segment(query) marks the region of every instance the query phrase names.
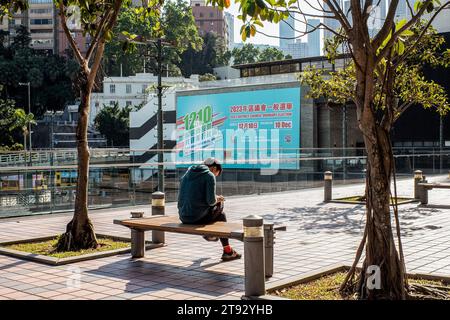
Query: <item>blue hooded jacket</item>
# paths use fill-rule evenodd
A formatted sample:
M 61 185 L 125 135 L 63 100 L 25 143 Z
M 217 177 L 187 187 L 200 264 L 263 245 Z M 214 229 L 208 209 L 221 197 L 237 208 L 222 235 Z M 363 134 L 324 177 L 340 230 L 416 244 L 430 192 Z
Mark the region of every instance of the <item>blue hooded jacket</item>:
M 184 223 L 191 224 L 195 223 L 204 217 L 210 212 L 210 208 L 216 204 L 216 179 L 214 175 L 207 166 L 202 164 L 191 166 L 181 179 L 178 200 L 178 209 L 180 220 Z

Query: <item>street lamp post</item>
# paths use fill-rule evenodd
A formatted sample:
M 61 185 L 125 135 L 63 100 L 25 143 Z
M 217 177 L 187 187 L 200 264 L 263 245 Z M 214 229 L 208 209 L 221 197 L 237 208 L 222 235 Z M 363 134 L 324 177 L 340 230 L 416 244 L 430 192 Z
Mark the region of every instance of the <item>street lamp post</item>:
M 161 38 L 158 38 L 157 43 L 157 71 L 158 77 L 157 94 L 158 98 L 157 121 L 157 137 L 158 159 L 158 191 L 164 192 L 164 156 L 163 123 L 162 100 L 162 43 Z
M 31 122 L 28 123 L 29 144 L 28 148 L 29 150 L 29 165 L 31 168 L 32 164 L 32 152 L 31 133 Z M 31 99 L 30 82 L 26 82 L 24 83 L 20 82 L 19 85 L 20 86 L 27 86 L 28 88 L 28 114 L 32 113 L 31 112 Z M 28 172 L 26 172 L 25 177 L 26 177 L 26 181 L 30 181 L 29 180 L 28 177 Z M 26 160 L 26 149 L 25 151 L 25 162 Z M 25 184 L 27 187 L 28 183 L 26 182 Z
M 50 158 L 50 180 L 49 184 L 51 193 L 51 202 L 52 208 L 53 210 L 53 206 L 55 197 L 55 192 L 56 184 L 54 180 L 55 175 L 54 174 L 54 167 L 53 169 L 54 163 L 54 118 L 56 114 L 56 116 L 60 116 L 64 113 L 61 111 L 46 111 L 45 114 L 46 115 L 51 117 L 50 139 L 49 141 L 51 149 Z
M 137 37 L 135 40 L 129 41 L 140 45 L 147 45 L 152 44 L 156 46 L 157 52 L 156 59 L 157 65 L 156 69 L 158 78 L 157 89 L 158 106 L 157 113 L 157 142 L 158 170 L 158 191 L 164 192 L 164 146 L 163 127 L 164 119 L 163 121 L 162 98 L 163 93 L 162 78 L 162 59 L 163 61 L 162 52 L 163 46 L 174 46 L 170 43 L 165 41 L 161 38 L 153 39 L 144 39 L 141 37 Z
M 27 86 L 28 88 L 28 112 L 30 115 L 31 111 L 31 95 L 30 82 L 25 82 L 27 83 L 19 83 L 20 86 Z M 28 125 L 29 137 L 29 150 L 30 152 L 32 151 L 32 147 L 31 130 L 31 123 L 30 121 Z

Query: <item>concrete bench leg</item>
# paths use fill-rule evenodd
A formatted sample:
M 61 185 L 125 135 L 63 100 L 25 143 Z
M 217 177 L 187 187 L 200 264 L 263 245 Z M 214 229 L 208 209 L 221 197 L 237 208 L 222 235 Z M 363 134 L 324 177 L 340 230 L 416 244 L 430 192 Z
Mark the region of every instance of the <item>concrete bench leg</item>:
M 152 216 L 159 215 L 164 215 L 165 213 L 165 194 L 161 192 L 154 192 L 152 195 Z M 162 231 L 152 231 L 152 242 L 156 244 L 164 244 L 165 242 L 165 233 Z
M 139 258 L 144 257 L 145 253 L 145 232 L 141 230 L 131 229 L 131 252 L 132 258 Z
M 264 224 L 264 233 L 265 265 L 265 275 L 267 278 L 272 277 L 273 273 L 274 263 L 274 233 L 273 224 Z
M 421 188 L 420 195 L 420 200 L 421 204 L 425 204 L 424 205 L 428 204 L 428 189 L 426 187 L 422 186 Z

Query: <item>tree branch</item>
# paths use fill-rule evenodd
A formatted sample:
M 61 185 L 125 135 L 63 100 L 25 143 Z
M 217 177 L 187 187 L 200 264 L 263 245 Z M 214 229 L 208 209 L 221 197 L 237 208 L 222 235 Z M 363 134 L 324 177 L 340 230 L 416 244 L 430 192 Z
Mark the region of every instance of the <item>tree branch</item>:
M 372 42 L 374 48 L 379 48 L 380 46 L 388 35 L 391 30 L 391 27 L 394 21 L 395 15 L 399 0 L 392 0 L 390 4 L 386 18 L 384 23 L 380 31 L 377 33 Z
M 85 62 L 85 60 L 81 54 L 80 50 L 77 45 L 70 32 L 70 31 L 67 26 L 67 20 L 65 14 L 65 7 L 62 0 L 59 0 L 58 5 L 59 13 L 62 27 L 71 47 L 74 53 L 75 57 L 81 67 Z
M 89 61 L 92 54 L 95 48 L 100 37 L 103 33 L 105 27 L 111 13 L 111 9 L 110 9 L 106 12 L 105 12 L 99 23 L 98 31 L 95 35 L 87 51 L 86 55 L 86 59 Z
M 105 45 L 104 33 L 99 39 L 97 43 L 98 43 L 97 49 L 94 56 L 94 59 L 88 79 L 89 83 L 93 83 L 95 79 L 96 75 L 102 59 Z M 123 0 L 116 0 L 112 9 L 110 18 L 105 22 L 105 30 L 112 30 L 116 22 Z
M 347 35 L 351 35 L 351 26 L 347 18 L 340 7 L 338 3 L 334 0 L 323 0 L 323 2 L 327 4 L 327 5 L 333 13 L 334 15 L 339 21 L 344 30 L 346 31 Z
M 429 20 L 427 23 L 419 36 L 413 44 L 407 48 L 405 48 L 405 54 L 396 61 L 395 65 L 396 67 L 406 59 L 412 52 L 412 48 L 416 47 L 416 46 L 420 41 L 426 33 L 428 29 L 434 20 L 437 16 L 446 6 L 450 5 L 450 1 L 448 1 L 437 10 Z
M 390 49 L 395 43 L 397 39 L 404 31 L 409 29 L 412 25 L 416 23 L 418 20 L 423 14 L 426 9 L 427 5 L 425 4 L 424 4 L 415 16 L 414 16 L 398 30 L 392 34 L 392 35 L 385 47 L 381 50 L 380 54 L 378 55 L 376 59 L 376 63 L 377 63 L 383 58 L 384 58 L 389 51 Z M 433 0 L 428 0 L 427 3 L 431 3 L 432 1 Z M 443 8 L 442 6 L 441 9 Z

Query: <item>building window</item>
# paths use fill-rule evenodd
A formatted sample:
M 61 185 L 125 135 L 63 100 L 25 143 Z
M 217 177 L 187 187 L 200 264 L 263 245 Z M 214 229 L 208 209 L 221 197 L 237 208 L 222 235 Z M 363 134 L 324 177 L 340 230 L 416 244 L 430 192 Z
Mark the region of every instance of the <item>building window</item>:
M 131 93 L 132 87 L 131 89 L 131 84 L 126 84 L 126 93 L 129 94 Z
M 195 6 L 200 6 L 200 4 L 198 3 L 196 3 Z
M 209 17 L 214 17 L 214 13 L 212 12 L 210 12 L 209 15 Z
M 205 21 L 200 21 L 200 26 L 203 26 L 204 22 Z
M 132 101 L 126 101 L 126 105 L 127 107 L 132 105 Z
M 33 25 L 51 25 L 53 23 L 52 20 L 53 19 L 30 19 L 30 24 Z
M 48 8 L 39 8 L 35 9 L 30 9 L 30 13 L 35 14 L 47 14 L 52 13 L 52 9 Z
M 199 17 L 203 17 L 203 13 L 201 11 L 199 14 Z
M 111 84 L 110 87 L 110 93 L 115 93 L 115 84 Z
M 145 84 L 143 85 L 142 86 L 142 93 L 145 93 L 147 88 L 147 85 Z

